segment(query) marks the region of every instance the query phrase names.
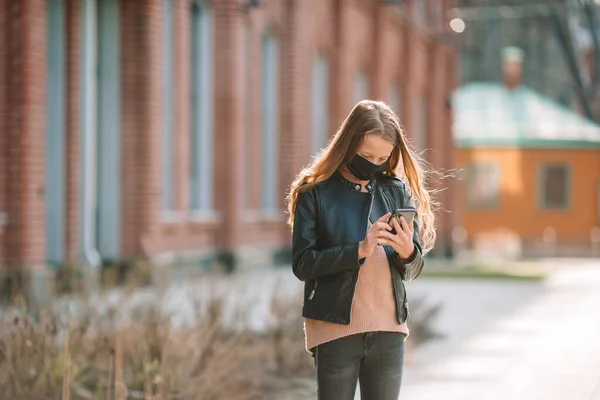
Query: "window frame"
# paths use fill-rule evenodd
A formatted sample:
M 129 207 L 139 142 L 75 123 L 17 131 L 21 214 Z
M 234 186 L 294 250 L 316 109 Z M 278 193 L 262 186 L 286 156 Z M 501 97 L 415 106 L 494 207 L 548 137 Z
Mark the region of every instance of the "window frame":
M 468 165 L 467 170 L 467 201 L 469 210 L 486 211 L 499 209 L 502 191 L 502 182 L 501 178 L 502 170 L 500 163 L 488 162 L 476 162 Z M 492 170 L 495 189 L 495 191 L 489 203 L 484 204 L 475 201 L 473 192 L 476 182 L 476 172 L 484 170 Z
M 387 95 L 388 99 L 388 103 L 394 112 L 399 116 L 402 114 L 403 98 L 403 91 L 401 85 L 397 83 L 393 82 L 388 87 L 388 91 Z
M 161 173 L 162 173 L 161 208 L 165 217 L 170 216 L 176 209 L 176 192 L 175 157 L 174 152 L 176 145 L 175 118 L 174 114 L 175 110 L 173 105 L 176 94 L 175 83 L 176 79 L 174 76 L 175 71 L 174 64 L 175 46 L 174 15 L 175 17 L 173 0 L 163 0 L 164 9 L 163 12 L 163 48 L 164 54 L 163 87 L 164 91 L 163 104 L 163 148 L 162 152 L 163 158 Z
M 417 96 L 416 103 L 414 109 L 414 125 L 413 144 L 417 149 L 420 152 L 427 150 L 429 143 L 429 137 L 428 137 L 430 125 L 429 117 L 430 107 L 430 99 L 428 93 L 422 93 Z
M 261 118 L 262 122 L 261 139 L 263 152 L 260 172 L 262 189 L 260 203 L 260 208 L 264 215 L 276 215 L 280 207 L 280 198 L 279 194 L 280 186 L 280 161 L 280 139 L 279 134 L 281 127 L 280 109 L 279 105 L 281 98 L 280 76 L 281 68 L 281 40 L 273 29 L 266 29 L 262 35 L 261 42 L 261 51 L 262 55 L 261 68 Z M 271 76 L 271 80 L 266 81 L 265 76 Z
M 537 204 L 539 209 L 547 211 L 567 211 L 571 209 L 572 199 L 572 167 L 570 164 L 561 162 L 549 162 L 545 163 L 541 163 L 538 167 Z M 565 178 L 564 189 L 566 193 L 564 193 L 565 201 L 563 206 L 552 206 L 547 204 L 546 181 L 546 174 L 549 168 L 561 167 L 565 169 Z
M 371 87 L 370 77 L 368 73 L 363 69 L 358 69 L 354 75 L 353 90 L 353 96 L 354 102 L 353 106 L 357 104 L 362 100 L 369 99 Z
M 315 55 L 313 62 L 312 75 L 312 133 L 311 153 L 315 154 L 327 145 L 329 138 L 329 108 L 330 80 L 330 63 L 329 58 L 326 53 L 322 51 L 318 51 Z
M 192 138 L 191 151 L 190 197 L 189 195 L 190 208 L 195 218 L 200 218 L 205 215 L 212 215 L 215 211 L 215 165 L 214 161 L 215 145 L 214 118 L 214 95 L 215 23 L 214 10 L 208 5 L 203 2 L 193 2 L 190 9 L 191 27 L 191 91 L 191 134 Z

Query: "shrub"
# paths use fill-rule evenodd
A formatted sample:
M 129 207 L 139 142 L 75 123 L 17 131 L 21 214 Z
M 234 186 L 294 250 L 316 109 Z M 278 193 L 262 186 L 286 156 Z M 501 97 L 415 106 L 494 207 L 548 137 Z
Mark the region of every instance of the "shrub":
M 258 286 L 254 283 L 228 278 L 203 280 L 174 285 L 162 293 L 154 287 L 125 291 L 112 291 L 87 297 L 79 296 L 64 297 L 54 302 L 48 310 L 30 311 L 22 304 L 0 311 L 0 392 L 3 398 L 14 400 L 103 399 L 192 400 L 219 400 L 280 399 L 293 391 L 303 393 L 300 397 L 314 397 L 313 359 L 305 349 L 303 322 L 301 315 L 302 296 L 296 281 L 293 291 L 280 276 L 269 290 L 259 289 L 268 320 L 264 325 L 251 326 L 251 309 L 261 302 L 247 290 Z M 430 325 L 439 308 L 426 306 L 416 298 L 412 302 L 411 341 L 417 344 L 436 336 Z M 258 277 L 263 284 L 269 279 Z

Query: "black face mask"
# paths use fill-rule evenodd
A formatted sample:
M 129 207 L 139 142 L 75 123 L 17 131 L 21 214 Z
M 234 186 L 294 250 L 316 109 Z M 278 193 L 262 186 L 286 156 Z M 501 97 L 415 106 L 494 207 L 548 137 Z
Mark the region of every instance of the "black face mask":
M 350 161 L 347 166 L 350 171 L 357 178 L 364 181 L 369 181 L 373 179 L 377 174 L 381 172 L 385 169 L 386 163 L 380 165 L 374 164 L 362 157 L 357 153 Z

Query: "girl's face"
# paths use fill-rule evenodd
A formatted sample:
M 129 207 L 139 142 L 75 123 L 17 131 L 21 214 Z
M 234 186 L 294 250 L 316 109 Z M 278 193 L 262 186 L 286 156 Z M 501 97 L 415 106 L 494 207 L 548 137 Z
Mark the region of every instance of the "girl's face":
M 394 148 L 394 145 L 380 136 L 375 134 L 367 134 L 364 138 L 360 146 L 358 147 L 357 154 L 374 164 L 380 165 L 386 162 L 391 155 Z

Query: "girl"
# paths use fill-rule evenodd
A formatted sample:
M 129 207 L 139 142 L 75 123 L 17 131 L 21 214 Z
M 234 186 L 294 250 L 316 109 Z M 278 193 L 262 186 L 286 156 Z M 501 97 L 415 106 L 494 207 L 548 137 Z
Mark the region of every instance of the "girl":
M 355 106 L 329 144 L 310 165 L 302 170 L 292 184 L 288 198 L 289 222 L 293 231 L 293 273 L 305 284 L 302 314 L 305 319 L 306 349 L 311 352 L 315 360 L 318 395 L 319 400 L 352 400 L 359 381 L 362 398 L 368 400 L 397 400 L 401 384 L 405 340 L 408 335 L 409 306 L 403 282 L 415 279 L 423 268 L 423 256 L 431 249 L 435 239 L 434 220 L 429 193 L 424 186 L 424 170 L 419 159 L 408 143 L 405 133 L 396 114 L 383 102 L 364 100 Z M 402 217 L 387 224 L 394 209 L 415 207 L 411 194 L 416 200 L 420 227 L 415 216 L 410 224 Z M 399 178 L 399 174 L 406 177 L 407 185 Z

